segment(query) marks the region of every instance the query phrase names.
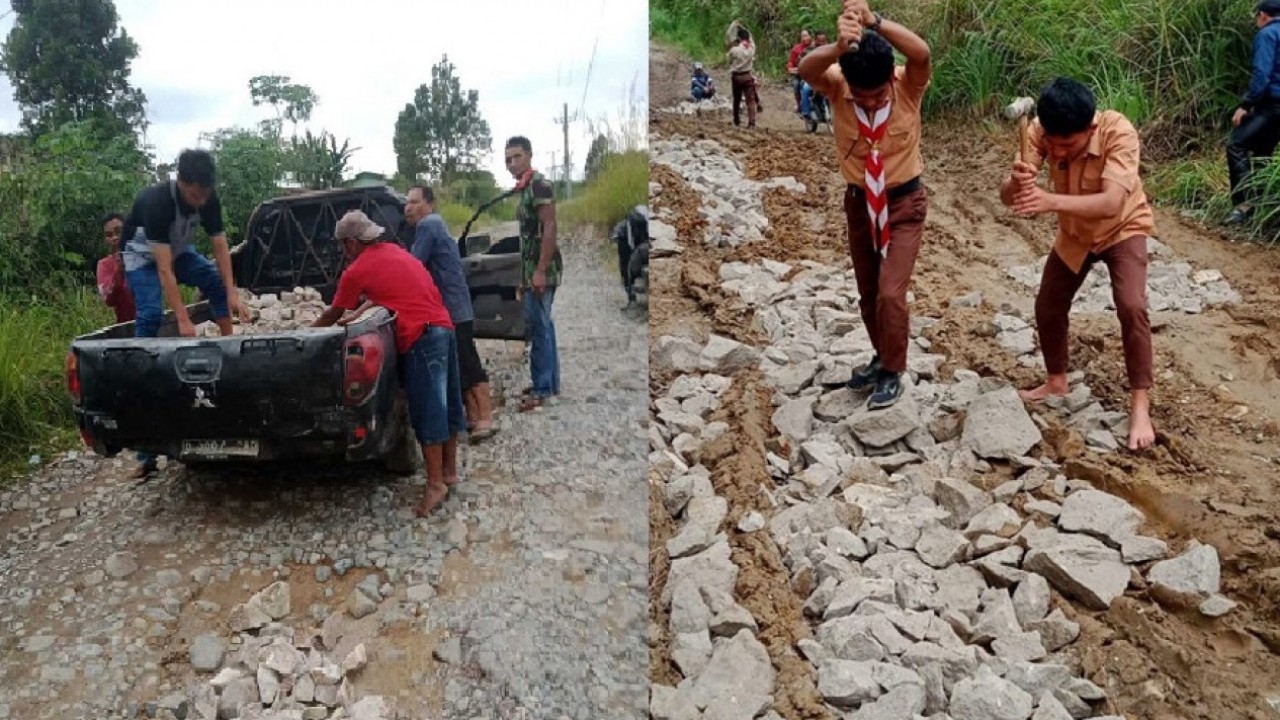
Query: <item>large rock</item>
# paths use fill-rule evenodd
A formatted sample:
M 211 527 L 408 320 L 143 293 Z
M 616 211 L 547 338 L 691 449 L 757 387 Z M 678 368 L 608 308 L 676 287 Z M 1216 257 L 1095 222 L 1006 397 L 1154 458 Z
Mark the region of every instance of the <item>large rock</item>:
M 667 548 L 671 557 L 678 558 L 701 552 L 719 539 L 719 528 L 728 512 L 728 501 L 722 497 L 713 495 L 708 497 L 696 497 L 690 500 L 686 509 L 686 521 L 679 533 L 667 541 Z
M 1133 535 L 1144 519 L 1144 515 L 1128 503 L 1113 495 L 1093 489 L 1082 489 L 1070 494 L 1062 504 L 1057 524 L 1064 530 L 1074 532 L 1083 532 L 1097 537 L 1113 547 L 1119 548 L 1125 538 Z
M 776 680 L 776 673 L 766 649 L 749 630 L 742 630 L 732 638 L 717 642 L 707 666 L 697 676 L 690 697 L 698 707 L 705 710 L 714 704 L 734 703 L 740 705 L 766 701 L 773 694 Z
M 966 527 L 971 520 L 992 503 L 991 496 L 979 488 L 965 481 L 948 478 L 942 478 L 934 484 L 932 497 L 939 506 L 951 515 L 944 523 L 955 529 Z
M 215 634 L 207 633 L 196 638 L 189 651 L 189 659 L 194 670 L 201 672 L 211 672 L 220 668 L 226 647 L 221 637 Z
M 863 404 L 844 421 L 858 441 L 864 445 L 875 448 L 886 447 L 904 438 L 921 425 L 920 411 L 915 396 L 915 389 L 904 383 L 903 393 L 899 400 L 891 407 L 872 411 Z
M 960 441 L 962 446 L 971 450 L 981 458 L 1005 458 L 1023 456 L 1042 439 L 1040 431 L 1032 420 L 1016 390 L 1010 386 L 978 395 L 969 405 Z
M 1093 610 L 1107 610 L 1112 601 L 1124 591 L 1130 579 L 1129 567 L 1123 562 L 1119 552 L 1088 536 L 1062 536 L 1056 544 L 1032 549 L 1027 554 L 1023 564 L 1025 570 L 1041 574 L 1062 593 L 1078 600 Z
M 720 539 L 706 550 L 691 556 L 672 560 L 662 599 L 664 607 L 670 604 L 674 588 L 684 582 L 691 582 L 701 589 L 706 588 L 719 589 L 729 593 L 733 592 L 739 572 L 738 567 L 732 562 L 730 549 L 726 540 Z
M 873 676 L 872 668 L 874 663 L 834 659 L 823 663 L 818 672 L 818 691 L 827 702 L 838 707 L 851 708 L 881 696 L 880 685 Z
M 924 710 L 926 703 L 926 690 L 922 684 L 902 684 L 895 687 L 879 698 L 865 705 L 849 717 L 855 720 L 895 720 L 915 717 Z
M 1220 563 L 1216 548 L 1193 541 L 1185 553 L 1177 557 L 1156 563 L 1149 572 L 1147 578 L 1152 587 L 1153 594 L 1163 602 L 1181 606 L 1194 607 L 1218 592 L 1220 588 Z
M 731 339 L 716 335 L 712 335 L 709 339 L 707 344 L 700 353 L 699 362 L 701 370 L 728 376 L 745 369 L 755 366 L 759 361 L 759 353 L 755 349 Z
M 701 714 L 689 695 L 688 691 L 682 692 L 672 687 L 656 684 L 652 684 L 650 691 L 650 717 L 654 720 L 700 720 Z
M 702 348 L 695 342 L 686 338 L 673 336 L 664 336 L 657 339 L 650 347 L 650 366 L 657 370 L 674 371 L 684 373 L 690 373 L 698 370 Z
M 988 666 L 984 665 L 973 678 L 967 678 L 956 683 L 951 695 L 949 713 L 954 720 L 1027 720 L 1033 712 L 1033 697 L 1009 681 L 995 675 Z

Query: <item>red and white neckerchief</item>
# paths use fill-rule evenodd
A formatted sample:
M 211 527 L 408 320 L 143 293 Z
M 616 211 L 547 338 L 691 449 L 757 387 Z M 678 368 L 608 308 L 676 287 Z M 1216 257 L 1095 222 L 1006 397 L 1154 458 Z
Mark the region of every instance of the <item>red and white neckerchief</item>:
M 886 184 L 884 159 L 881 152 L 881 145 L 887 130 L 892 103 L 887 104 L 876 111 L 873 118 L 869 118 L 865 110 L 861 106 L 854 105 L 860 136 L 868 141 L 871 147 L 865 162 L 865 191 L 872 232 L 873 246 L 882 257 L 887 257 L 890 243 L 889 211 Z

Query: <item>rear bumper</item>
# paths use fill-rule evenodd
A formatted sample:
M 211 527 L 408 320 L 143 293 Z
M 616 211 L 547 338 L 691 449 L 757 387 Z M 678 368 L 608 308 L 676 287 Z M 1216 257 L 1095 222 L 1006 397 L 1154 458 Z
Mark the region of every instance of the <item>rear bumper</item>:
M 270 427 L 234 432 L 209 433 L 194 429 L 173 428 L 161 436 L 118 427 L 116 420 L 107 414 L 88 412 L 76 407 L 77 422 L 85 444 L 100 456 L 113 457 L 125 449 L 161 455 L 178 460 L 216 462 L 269 462 L 285 460 L 363 461 L 379 458 L 387 451 L 388 423 L 380 420 L 365 408 L 343 408 L 320 412 L 311 427 L 301 431 L 295 425 L 288 434 L 273 432 Z M 235 448 L 234 443 L 248 441 L 255 445 L 253 454 L 244 454 L 243 448 Z M 193 450 L 188 443 L 202 440 L 204 447 Z

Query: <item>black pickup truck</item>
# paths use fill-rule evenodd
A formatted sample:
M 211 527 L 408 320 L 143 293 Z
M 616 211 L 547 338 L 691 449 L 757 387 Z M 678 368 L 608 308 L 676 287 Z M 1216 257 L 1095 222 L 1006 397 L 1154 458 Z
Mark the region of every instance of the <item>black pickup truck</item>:
M 392 312 L 378 307 L 347 327 L 312 328 L 276 333 L 207 338 L 179 338 L 173 312 L 168 312 L 158 338 L 135 338 L 133 322 L 113 325 L 75 339 L 66 358 L 67 382 L 84 443 L 100 455 L 112 457 L 125 448 L 167 455 L 190 465 L 231 461 L 316 460 L 380 461 L 393 472 L 411 472 L 419 456 L 399 391 Z M 251 215 L 244 241 L 231 250 L 236 285 L 260 295 L 311 286 L 330 302 L 346 260 L 332 234 L 337 220 L 349 210 L 360 209 L 408 248 L 414 231 L 403 220 L 404 197 L 387 187 L 304 192 L 263 202 Z M 476 338 L 524 340 L 523 309 L 515 293 L 520 279 L 518 238 L 475 234 L 463 242 L 464 265 L 476 313 Z M 206 301 L 187 306 L 194 325 L 212 318 Z

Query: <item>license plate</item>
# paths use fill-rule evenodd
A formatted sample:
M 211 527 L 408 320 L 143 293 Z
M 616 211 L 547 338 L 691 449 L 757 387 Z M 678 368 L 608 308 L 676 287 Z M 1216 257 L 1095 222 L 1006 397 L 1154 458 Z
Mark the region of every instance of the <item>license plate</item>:
M 243 440 L 183 440 L 181 458 L 200 459 L 255 458 L 259 456 L 259 444 L 258 440 L 247 439 Z

